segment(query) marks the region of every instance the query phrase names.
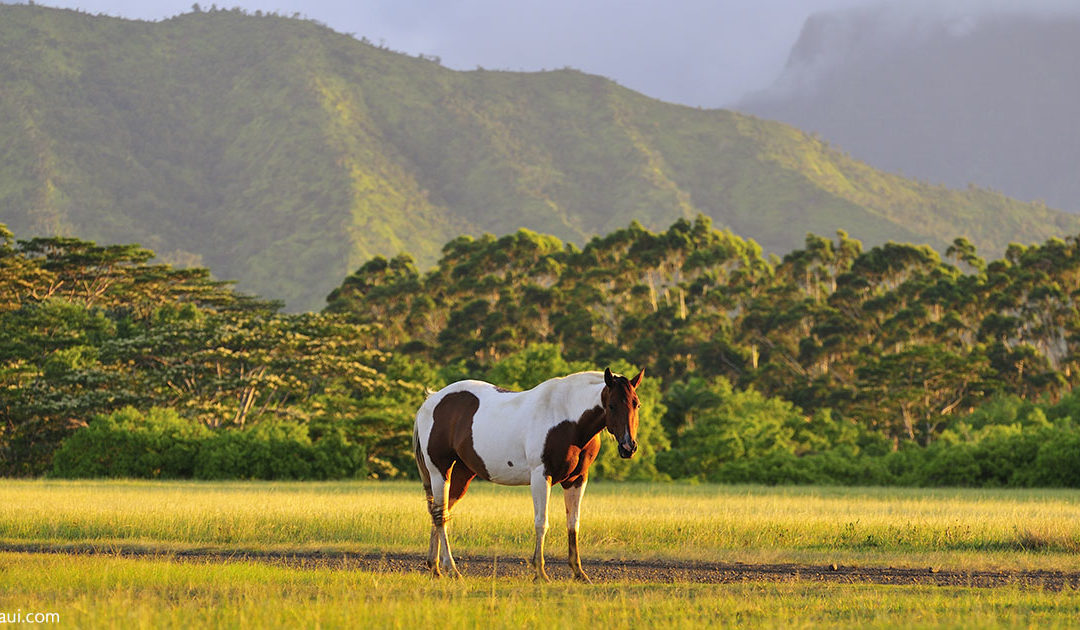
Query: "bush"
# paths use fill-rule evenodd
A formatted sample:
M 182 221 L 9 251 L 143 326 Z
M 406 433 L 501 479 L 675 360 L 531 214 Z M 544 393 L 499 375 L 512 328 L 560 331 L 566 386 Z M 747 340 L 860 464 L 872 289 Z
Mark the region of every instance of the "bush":
M 366 476 L 366 451 L 361 445 L 351 442 L 342 427 L 322 428 L 320 440 L 312 442 L 309 426 L 293 422 L 260 423 L 242 430 L 230 429 L 218 433 L 203 442 L 196 458 L 194 477 L 200 479 L 253 479 L 276 480 L 335 479 Z
M 973 452 L 975 448 L 969 444 L 962 443 L 957 445 L 935 444 L 927 449 L 925 462 L 921 469 L 917 471 L 918 477 L 918 485 L 925 486 L 970 486 L 979 485 L 980 469 Z
M 675 445 L 669 453 L 658 459 L 660 470 L 674 477 L 694 477 L 710 480 L 736 480 L 729 477 L 751 475 L 751 468 L 728 467 L 742 460 L 758 460 L 780 453 L 792 454 L 825 445 L 823 439 L 809 445 L 800 444 L 797 435 L 807 435 L 805 427 L 816 424 L 849 437 L 827 412 L 808 419 L 799 408 L 779 398 L 769 398 L 754 390 L 736 391 L 726 379 L 720 377 L 711 382 L 693 378 L 679 388 L 673 387 L 665 400 L 682 415 L 682 419 L 666 418 L 665 423 L 676 430 Z
M 243 429 L 228 429 L 218 432 L 202 443 L 195 460 L 194 476 L 199 479 L 220 479 L 239 478 L 243 479 L 292 480 L 313 478 L 314 448 L 306 427 L 293 422 L 266 422 Z
M 334 479 L 368 475 L 366 446 L 350 439 L 344 426 L 317 426 L 318 439 L 314 441 L 308 425 L 292 422 L 266 422 L 243 428 L 230 428 L 213 431 L 198 423 L 181 417 L 172 409 L 152 408 L 145 414 L 131 407 L 110 414 L 98 416 L 63 442 L 53 459 L 52 476 L 71 478 L 104 477 L 228 479 Z
M 1075 434 L 1063 435 L 1055 435 L 1053 440 L 1044 441 L 1040 446 L 1029 474 L 1024 476 L 1025 485 L 1041 487 L 1064 487 L 1075 488 L 1080 487 L 1080 435 Z
M 979 468 L 979 472 L 976 485 L 987 487 L 1025 486 L 1029 485 L 1026 478 L 1032 471 L 1040 445 L 1045 440 L 1052 439 L 1053 431 L 1024 431 L 1017 425 L 1010 426 L 988 426 L 981 433 L 972 453 Z
M 60 477 L 127 477 L 150 478 L 188 478 L 192 476 L 197 452 L 201 443 L 211 435 L 208 429 L 179 416 L 174 410 L 155 408 L 144 414 L 130 406 L 107 415 L 95 416 L 86 427 L 79 429 L 62 443 L 53 458 L 53 475 Z
M 846 485 L 851 486 L 874 485 L 892 485 L 893 481 L 884 466 L 882 459 L 852 455 L 844 450 L 800 456 L 785 452 L 776 452 L 760 458 L 736 460 L 719 467 L 708 477 L 709 481 L 729 483 L 762 483 L 772 485 L 794 484 L 799 485 Z

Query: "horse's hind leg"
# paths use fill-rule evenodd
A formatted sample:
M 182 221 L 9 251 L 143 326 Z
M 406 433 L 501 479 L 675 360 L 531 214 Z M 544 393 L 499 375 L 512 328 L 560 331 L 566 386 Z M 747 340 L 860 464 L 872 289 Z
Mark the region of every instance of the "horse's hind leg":
M 447 568 L 451 575 L 460 576 L 448 542 L 448 523 L 450 519 L 450 512 L 457 502 L 464 494 L 476 474 L 461 462 L 457 460 L 448 472 L 448 480 L 446 484 L 446 499 L 440 545 L 441 562 Z
M 431 475 L 432 499 L 429 508 L 433 525 L 431 541 L 429 547 L 428 563 L 434 575 L 441 575 L 440 564 L 440 558 L 450 576 L 461 577 L 451 553 L 447 535 L 446 524 L 449 518 L 450 493 L 454 464 L 446 471 L 446 478 L 437 472 Z
M 442 521 L 442 512 L 441 507 L 437 512 L 436 507 L 434 481 L 438 481 L 438 490 L 440 498 L 444 494 L 442 477 L 436 467 L 429 465 L 422 451 L 418 435 L 414 429 L 413 443 L 414 447 L 414 454 L 419 473 L 423 482 L 428 510 L 433 522 L 429 540 L 429 548 L 427 558 L 427 564 L 433 575 L 438 576 L 442 574 L 439 565 L 440 555 L 440 537 L 437 523 Z
M 434 577 L 442 574 L 440 567 L 441 529 L 444 525 L 444 509 L 445 501 L 438 500 L 445 495 L 445 484 L 441 476 L 436 472 L 424 486 L 427 493 L 427 500 L 428 510 L 432 520 L 427 561 L 428 566 Z

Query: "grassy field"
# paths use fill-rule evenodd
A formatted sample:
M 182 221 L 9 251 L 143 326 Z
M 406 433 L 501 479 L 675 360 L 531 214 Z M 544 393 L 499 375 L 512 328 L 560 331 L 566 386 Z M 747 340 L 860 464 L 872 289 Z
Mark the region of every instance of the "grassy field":
M 107 551 L 251 550 L 424 551 L 429 525 L 417 483 L 228 483 L 5 480 L 0 489 L 0 545 L 53 547 L 69 545 L 98 548 L 107 555 L 0 553 L 0 613 L 58 612 L 64 627 L 321 627 L 379 626 L 500 627 L 570 626 L 584 617 L 614 628 L 656 623 L 677 627 L 699 626 L 704 622 L 780 626 L 1070 626 L 1080 614 L 1080 593 L 1015 587 L 983 588 L 810 583 L 674 584 L 609 583 L 587 586 L 564 582 L 542 585 L 507 577 L 433 581 L 419 573 L 370 572 L 330 566 L 295 567 L 253 562 L 180 561 L 169 557 L 114 557 Z M 643 558 L 745 562 L 841 563 L 851 565 L 1080 571 L 1080 491 L 988 491 L 593 484 L 584 499 L 582 545 L 584 561 Z M 531 550 L 531 502 L 526 489 L 476 484 L 456 510 L 451 532 L 457 554 L 492 554 L 520 560 Z M 550 556 L 561 557 L 565 547 L 560 490 L 552 492 Z
M 1080 491 L 866 489 L 597 483 L 590 485 L 583 504 L 582 537 L 583 559 L 655 558 L 755 562 L 849 563 L 922 567 L 930 565 L 987 569 L 1055 569 L 1080 572 Z M 318 483 L 39 481 L 5 481 L 0 488 L 0 543 L 73 543 L 166 550 L 197 548 L 368 551 L 424 551 L 430 526 L 419 483 L 353 482 Z M 532 548 L 532 505 L 528 490 L 476 483 L 456 509 L 450 529 L 455 551 L 525 557 Z M 565 540 L 561 490 L 552 490 L 548 550 L 561 554 Z

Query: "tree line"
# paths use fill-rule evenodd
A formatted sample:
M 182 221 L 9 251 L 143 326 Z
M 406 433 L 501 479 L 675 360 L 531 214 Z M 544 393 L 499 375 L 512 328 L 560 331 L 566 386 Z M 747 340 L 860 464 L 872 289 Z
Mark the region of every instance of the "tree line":
M 1080 326 L 1073 298 L 1080 289 L 1078 239 L 1010 246 L 1002 259 L 985 262 L 966 239 L 956 239 L 943 258 L 929 247 L 891 243 L 867 250 L 840 231 L 834 240 L 809 234 L 805 247 L 778 258 L 700 216 L 655 234 L 636 223 L 579 247 L 525 230 L 501 238 L 461 236 L 447 243 L 437 267 L 422 273 L 408 255 L 372 258 L 342 282 L 321 314 L 281 315 L 277 304 L 237 293 L 202 269 L 176 269 L 152 263 L 153 253 L 136 246 L 104 246 L 67 238 L 16 240 L 6 229 L 0 232 L 0 414 L 0 473 L 11 475 L 321 478 L 413 476 L 408 444 L 412 415 L 426 391 L 462 377 L 480 377 L 507 387 L 530 387 L 545 378 L 581 369 L 648 367 L 641 455 L 632 463 L 601 460 L 597 475 L 627 478 L 692 478 L 725 481 L 995 485 L 1080 485 L 1079 433 L 1072 421 Z
M 249 438 L 267 433 L 259 425 L 275 424 L 282 434 L 299 433 L 339 441 L 339 450 L 355 461 L 348 473 L 398 475 L 407 426 L 402 414 L 422 401 L 424 377 L 411 374 L 412 366 L 371 346 L 368 328 L 329 314 L 283 315 L 278 304 L 238 293 L 203 269 L 178 269 L 150 262 L 154 253 L 138 246 L 102 246 L 72 238 L 40 238 L 15 242 L 11 233 L 0 225 L 0 451 L 0 475 L 38 475 L 50 472 L 57 447 L 98 418 L 117 413 L 133 422 L 152 409 L 174 412 L 149 414 L 154 419 L 177 420 L 210 432 L 238 432 Z M 94 470 L 109 474 L 110 453 L 121 447 L 103 442 L 90 456 L 100 459 Z M 149 466 L 144 476 L 154 476 L 155 466 Z M 175 424 L 165 432 L 176 437 Z
M 738 387 L 789 400 L 808 413 L 828 409 L 888 438 L 896 448 L 904 440 L 927 446 L 941 435 L 947 417 L 1000 395 L 1056 399 L 1076 385 L 1080 322 L 1074 299 L 1080 289 L 1080 249 L 1076 238 L 1050 240 L 1039 246 L 1010 245 L 1004 258 L 986 263 L 965 238 L 956 239 L 943 258 L 927 246 L 890 243 L 868 250 L 841 231 L 834 240 L 809 234 L 804 248 L 780 258 L 764 256 L 756 244 L 713 226 L 701 215 L 694 221 L 680 220 L 663 233 L 653 233 L 636 224 L 591 241 L 582 249 L 525 230 L 499 239 L 459 237 L 447 244 L 437 268 L 421 274 L 408 256 L 370 259 L 330 295 L 327 312 L 344 314 L 357 323 L 381 323 L 379 348 L 457 365 L 466 373 L 531 343 L 554 343 L 572 360 L 598 365 L 618 359 L 644 366 L 667 383 L 722 376 Z

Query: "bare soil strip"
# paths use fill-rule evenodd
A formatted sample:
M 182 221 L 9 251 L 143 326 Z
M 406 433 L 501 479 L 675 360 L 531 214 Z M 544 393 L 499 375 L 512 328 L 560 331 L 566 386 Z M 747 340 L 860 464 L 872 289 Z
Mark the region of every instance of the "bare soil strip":
M 984 588 L 1011 586 L 1057 590 L 1065 588 L 1080 588 L 1080 572 L 1033 570 L 1018 571 L 956 570 L 933 568 L 862 567 L 829 565 L 715 563 L 669 560 L 583 561 L 584 568 L 594 582 L 679 583 L 793 582 L 804 581 L 858 584 L 961 586 Z M 299 551 L 199 548 L 174 551 L 135 546 L 76 544 L 34 544 L 0 543 L 0 552 L 94 555 L 185 561 L 227 562 L 232 561 L 256 561 L 301 568 L 328 567 L 392 573 L 427 572 L 425 556 L 419 553 L 351 553 L 336 551 Z M 520 557 L 499 557 L 461 554 L 457 559 L 461 573 L 471 577 L 527 577 L 532 574 L 529 564 Z M 562 558 L 548 557 L 548 574 L 555 580 L 571 580 L 571 574 Z

